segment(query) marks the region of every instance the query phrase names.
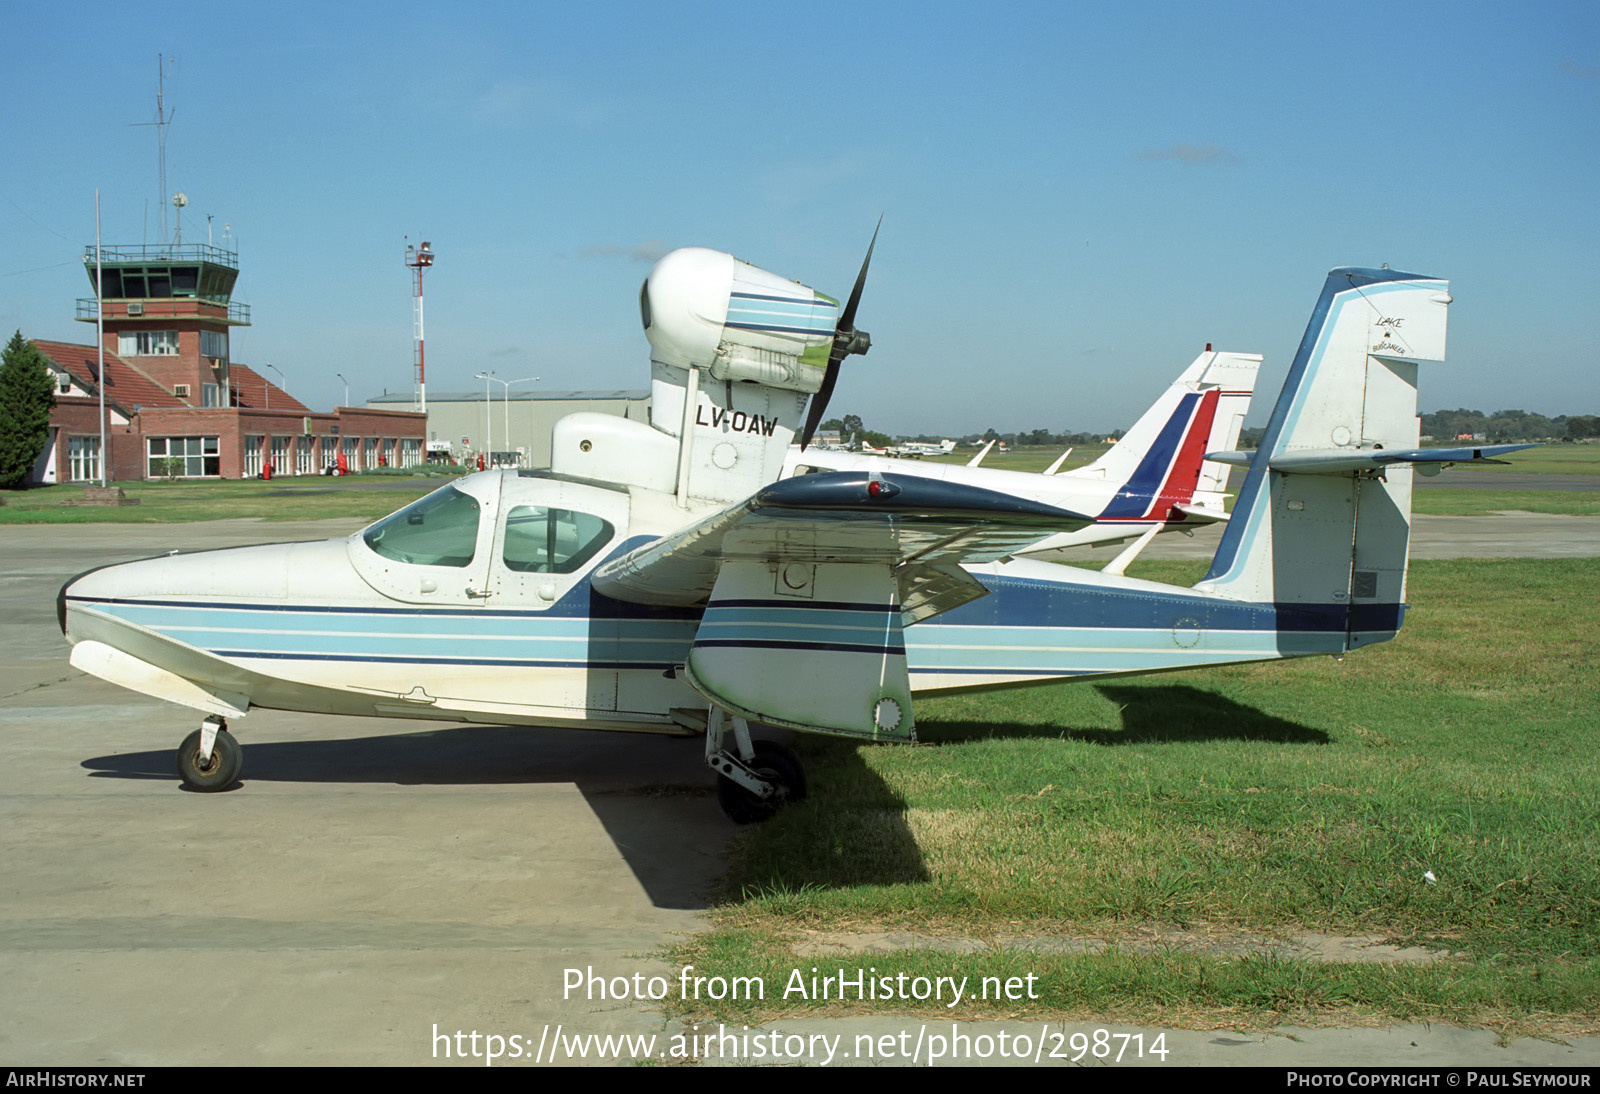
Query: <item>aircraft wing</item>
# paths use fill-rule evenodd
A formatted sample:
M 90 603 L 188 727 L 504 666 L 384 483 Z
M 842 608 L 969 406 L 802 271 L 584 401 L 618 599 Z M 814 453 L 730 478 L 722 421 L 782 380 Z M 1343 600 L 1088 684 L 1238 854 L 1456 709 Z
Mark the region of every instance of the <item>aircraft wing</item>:
M 961 566 L 1004 558 L 1051 533 L 1085 527 L 1093 518 L 1008 494 L 915 476 L 838 472 L 799 476 L 771 484 L 747 500 L 602 566 L 591 578 L 594 589 L 617 600 L 656 605 L 706 605 L 684 672 L 689 683 L 712 703 L 752 720 L 804 730 L 853 736 L 905 739 L 913 730 L 902 628 L 987 593 Z
M 1456 448 L 1384 449 L 1359 449 L 1353 448 L 1318 450 L 1290 451 L 1271 458 L 1268 465 L 1273 470 L 1290 473 L 1337 474 L 1366 470 L 1378 470 L 1395 464 L 1408 463 L 1420 466 L 1465 463 L 1505 463 L 1494 458 L 1507 453 L 1538 446 L 1534 444 L 1491 445 Z M 1256 456 L 1255 452 L 1207 452 L 1205 459 L 1248 467 Z
M 1094 518 L 1038 502 L 977 487 L 907 475 L 881 475 L 865 472 L 835 472 L 798 476 L 772 484 L 745 501 L 612 561 L 593 574 L 593 587 L 617 600 L 656 605 L 694 605 L 708 599 L 723 564 L 735 561 L 768 564 L 928 565 L 990 562 L 1008 556 L 1046 534 L 1086 527 Z

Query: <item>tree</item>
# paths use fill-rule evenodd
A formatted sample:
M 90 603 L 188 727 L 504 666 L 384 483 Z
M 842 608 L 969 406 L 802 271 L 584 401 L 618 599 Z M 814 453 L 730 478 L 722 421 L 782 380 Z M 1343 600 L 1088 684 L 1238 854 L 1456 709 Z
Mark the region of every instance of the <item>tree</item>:
M 49 419 L 55 400 L 55 377 L 39 350 L 17 331 L 0 356 L 0 487 L 13 488 L 25 485 L 28 475 L 49 437 Z

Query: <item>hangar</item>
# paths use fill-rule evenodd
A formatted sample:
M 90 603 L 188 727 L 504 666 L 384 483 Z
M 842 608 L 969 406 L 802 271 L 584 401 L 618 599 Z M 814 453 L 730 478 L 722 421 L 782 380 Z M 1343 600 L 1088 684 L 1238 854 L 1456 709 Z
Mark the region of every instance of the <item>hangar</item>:
M 493 392 L 429 392 L 427 402 L 427 438 L 429 451 L 447 451 L 456 462 L 472 460 L 483 454 L 486 466 L 537 468 L 550 466 L 551 429 L 559 418 L 582 411 L 605 413 L 643 422 L 649 421 L 650 392 L 646 390 L 582 391 L 512 390 L 508 387 Z M 368 410 L 410 410 L 414 401 L 410 393 L 395 393 L 367 400 Z

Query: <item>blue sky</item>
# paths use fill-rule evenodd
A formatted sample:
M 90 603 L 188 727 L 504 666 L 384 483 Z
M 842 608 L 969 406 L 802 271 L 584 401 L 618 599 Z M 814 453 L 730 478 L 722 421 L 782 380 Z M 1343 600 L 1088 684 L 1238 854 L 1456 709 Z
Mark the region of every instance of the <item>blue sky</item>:
M 646 387 L 648 371 L 636 292 L 652 258 L 677 245 L 712 246 L 839 296 L 848 291 L 878 215 L 884 222 L 858 323 L 874 337 L 871 355 L 850 359 L 831 408 L 889 432 L 1124 428 L 1204 345 L 1267 355 L 1260 391 L 1274 395 L 1329 267 L 1384 264 L 1452 279 L 1450 362 L 1424 371 L 1421 406 L 1599 412 L 1600 200 L 1600 6 L 1592 3 L 1331 5 L 823 4 L 386 4 L 218 6 L 176 17 L 171 5 L 94 3 L 52 12 L 10 0 L 0 94 L 8 168 L 0 177 L 0 330 L 89 343 L 93 328 L 73 321 L 73 300 L 91 294 L 79 257 L 93 237 L 96 187 L 108 244 L 160 240 L 154 112 L 158 55 L 169 56 L 167 190 L 186 192 L 185 240 L 231 227 L 254 325 L 235 333 L 234 359 L 281 369 L 291 390 L 319 410 L 343 399 L 343 372 L 354 400 L 410 388 L 411 302 L 404 244 L 428 239 L 439 256 L 426 288 L 430 391 L 471 389 L 483 368 L 509 379 L 538 374 L 545 389 Z

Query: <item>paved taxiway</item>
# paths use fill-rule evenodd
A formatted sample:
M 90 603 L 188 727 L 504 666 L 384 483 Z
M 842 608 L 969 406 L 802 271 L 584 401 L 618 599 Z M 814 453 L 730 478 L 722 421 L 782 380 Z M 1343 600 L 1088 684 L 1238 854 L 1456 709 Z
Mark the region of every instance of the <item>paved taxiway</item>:
M 228 520 L 204 525 L 29 526 L 0 528 L 0 732 L 5 758 L 0 775 L 0 1064 L 100 1065 L 423 1062 L 433 1059 L 432 1027 L 538 1036 L 545 1021 L 585 1033 L 656 1031 L 664 1021 L 643 1008 L 561 1001 L 564 968 L 594 965 L 613 974 L 668 971 L 649 955 L 695 930 L 733 830 L 714 804 L 698 741 L 658 737 L 493 729 L 258 712 L 239 724 L 248 784 L 229 794 L 185 793 L 175 783 L 172 749 L 200 718 L 71 670 L 55 618 L 55 591 L 71 575 L 100 564 L 186 548 L 330 535 L 329 521 L 299 526 Z
M 71 1065 L 427 1063 L 435 1059 L 434 1028 L 537 1038 L 560 1022 L 568 1034 L 659 1033 L 675 1028 L 645 1006 L 562 998 L 563 969 L 592 967 L 608 976 L 673 973 L 651 955 L 697 929 L 733 829 L 718 812 L 696 740 L 509 730 L 259 712 L 240 725 L 246 784 L 230 793 L 203 796 L 178 789 L 171 752 L 199 716 L 83 676 L 70 668 L 55 619 L 55 592 L 66 578 L 90 567 L 168 551 L 343 534 L 358 522 L 182 524 L 0 527 L 0 863 L 0 1064 Z M 1170 1033 L 1171 1063 L 1600 1063 L 1594 1038 L 1563 1048 L 1533 1041 L 1498 1048 L 1490 1034 L 1411 1029 L 1296 1031 L 1296 1038 Z M 1477 545 L 1469 554 L 1600 554 L 1600 519 L 1418 518 L 1417 558 Z M 777 1024 L 847 1034 L 917 1027 L 907 1019 Z M 1168 535 L 1173 547 L 1204 552 L 1203 544 Z

